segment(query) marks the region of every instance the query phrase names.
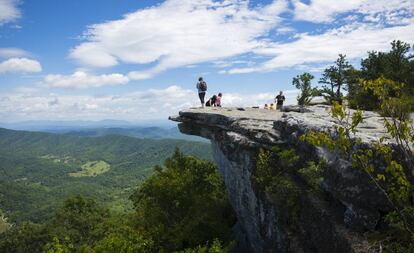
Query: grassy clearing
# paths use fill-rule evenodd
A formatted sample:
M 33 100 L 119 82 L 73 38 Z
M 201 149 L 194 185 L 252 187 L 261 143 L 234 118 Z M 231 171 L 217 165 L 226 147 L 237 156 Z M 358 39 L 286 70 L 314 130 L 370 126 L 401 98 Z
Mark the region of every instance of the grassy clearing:
M 57 156 L 50 154 L 42 156 L 40 158 L 49 160 L 55 163 L 61 163 L 68 164 L 69 162 L 73 162 L 76 160 L 72 157 L 67 155 L 65 156 Z
M 69 172 L 69 176 L 74 177 L 94 177 L 98 175 L 102 174 L 110 170 L 110 164 L 104 161 L 89 161 L 81 166 L 82 170 L 78 172 L 70 173 Z

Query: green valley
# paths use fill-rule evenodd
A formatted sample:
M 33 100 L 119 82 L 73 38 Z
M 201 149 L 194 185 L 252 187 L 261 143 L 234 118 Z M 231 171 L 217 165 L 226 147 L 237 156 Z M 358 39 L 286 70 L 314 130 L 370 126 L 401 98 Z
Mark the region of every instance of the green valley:
M 162 164 L 154 166 L 153 173 L 130 192 L 128 199 L 118 198 L 120 207 L 126 204 L 132 205 L 130 209 L 123 212 L 114 209 L 110 210 L 105 205 L 105 201 L 98 201 L 94 198 L 78 195 L 59 200 L 61 204 L 51 215 L 50 219 L 37 223 L 21 222 L 10 227 L 2 227 L 7 231 L 0 232 L 0 252 L 17 253 L 27 252 L 40 253 L 78 253 L 111 253 L 115 252 L 130 253 L 180 252 L 191 253 L 203 253 L 228 253 L 235 245 L 232 227 L 237 221 L 226 193 L 224 183 L 215 164 L 207 160 L 202 160 L 190 155 L 185 155 L 177 149 Z M 100 163 L 89 163 L 88 169 Z M 99 178 L 107 173 L 95 177 Z
M 166 158 L 170 157 L 177 147 L 185 154 L 193 155 L 204 159 L 211 160 L 211 147 L 206 143 L 167 139 L 158 140 L 152 139 L 141 139 L 119 135 L 109 135 L 98 137 L 91 137 L 0 129 L 0 206 L 10 221 L 19 223 L 23 221 L 42 222 L 51 218 L 57 208 L 62 205 L 64 199 L 78 194 L 95 198 L 108 208 L 117 212 L 122 212 L 132 208 L 128 198 L 138 185 L 152 173 L 154 166 L 162 164 Z
M 70 173 L 69 172 L 69 176 L 76 177 L 95 177 L 106 172 L 110 170 L 110 165 L 104 161 L 90 161 L 92 162 L 88 162 L 81 166 L 82 170 L 78 172 Z

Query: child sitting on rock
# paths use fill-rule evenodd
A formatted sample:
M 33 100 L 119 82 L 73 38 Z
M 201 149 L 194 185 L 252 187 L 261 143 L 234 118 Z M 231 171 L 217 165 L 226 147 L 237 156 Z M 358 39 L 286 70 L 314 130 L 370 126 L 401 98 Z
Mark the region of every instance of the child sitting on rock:
M 205 105 L 208 107 L 215 106 L 216 100 L 217 100 L 217 96 L 215 95 L 209 99 L 206 103 Z
M 219 93 L 217 97 L 216 98 L 214 105 L 214 106 L 219 107 L 221 107 L 221 103 L 222 93 Z

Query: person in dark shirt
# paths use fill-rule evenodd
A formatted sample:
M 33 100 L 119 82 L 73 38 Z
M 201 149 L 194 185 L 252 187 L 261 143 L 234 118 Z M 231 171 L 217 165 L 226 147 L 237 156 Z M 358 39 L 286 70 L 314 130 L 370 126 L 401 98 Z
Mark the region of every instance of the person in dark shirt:
M 278 93 L 280 94 L 275 97 L 276 109 L 278 110 L 282 110 L 283 108 L 283 104 L 285 100 L 285 96 L 284 96 L 282 91 L 281 91 Z
M 201 104 L 202 107 L 204 107 L 204 101 L 207 89 L 207 85 L 205 81 L 204 81 L 202 77 L 199 77 L 196 87 L 198 91 L 199 97 Z

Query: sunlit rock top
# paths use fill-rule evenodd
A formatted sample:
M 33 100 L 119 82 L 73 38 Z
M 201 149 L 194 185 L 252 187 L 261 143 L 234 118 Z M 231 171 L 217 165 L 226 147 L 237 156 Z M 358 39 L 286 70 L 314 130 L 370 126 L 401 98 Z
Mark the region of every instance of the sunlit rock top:
M 305 132 L 309 130 L 332 132 L 336 121 L 330 115 L 330 107 L 325 105 L 317 105 L 304 108 L 299 113 L 299 108 L 295 107 L 286 107 L 284 112 L 254 108 L 220 108 L 216 107 L 198 108 L 192 108 L 180 111 L 178 116 L 174 116 L 170 117 L 171 120 L 183 123 L 188 126 L 193 125 L 192 130 L 195 130 L 194 125 L 205 128 L 211 127 L 233 132 L 248 138 L 253 142 L 258 142 L 263 144 L 270 143 L 284 142 L 292 135 L 297 135 Z M 378 113 L 365 111 L 363 114 L 364 121 L 358 126 L 356 135 L 361 138 L 363 142 L 370 142 L 376 140 L 385 135 L 385 130 L 383 126 L 383 119 Z M 190 134 L 198 134 L 188 132 L 188 128 L 180 127 L 181 131 Z M 209 138 L 207 134 L 202 137 Z

